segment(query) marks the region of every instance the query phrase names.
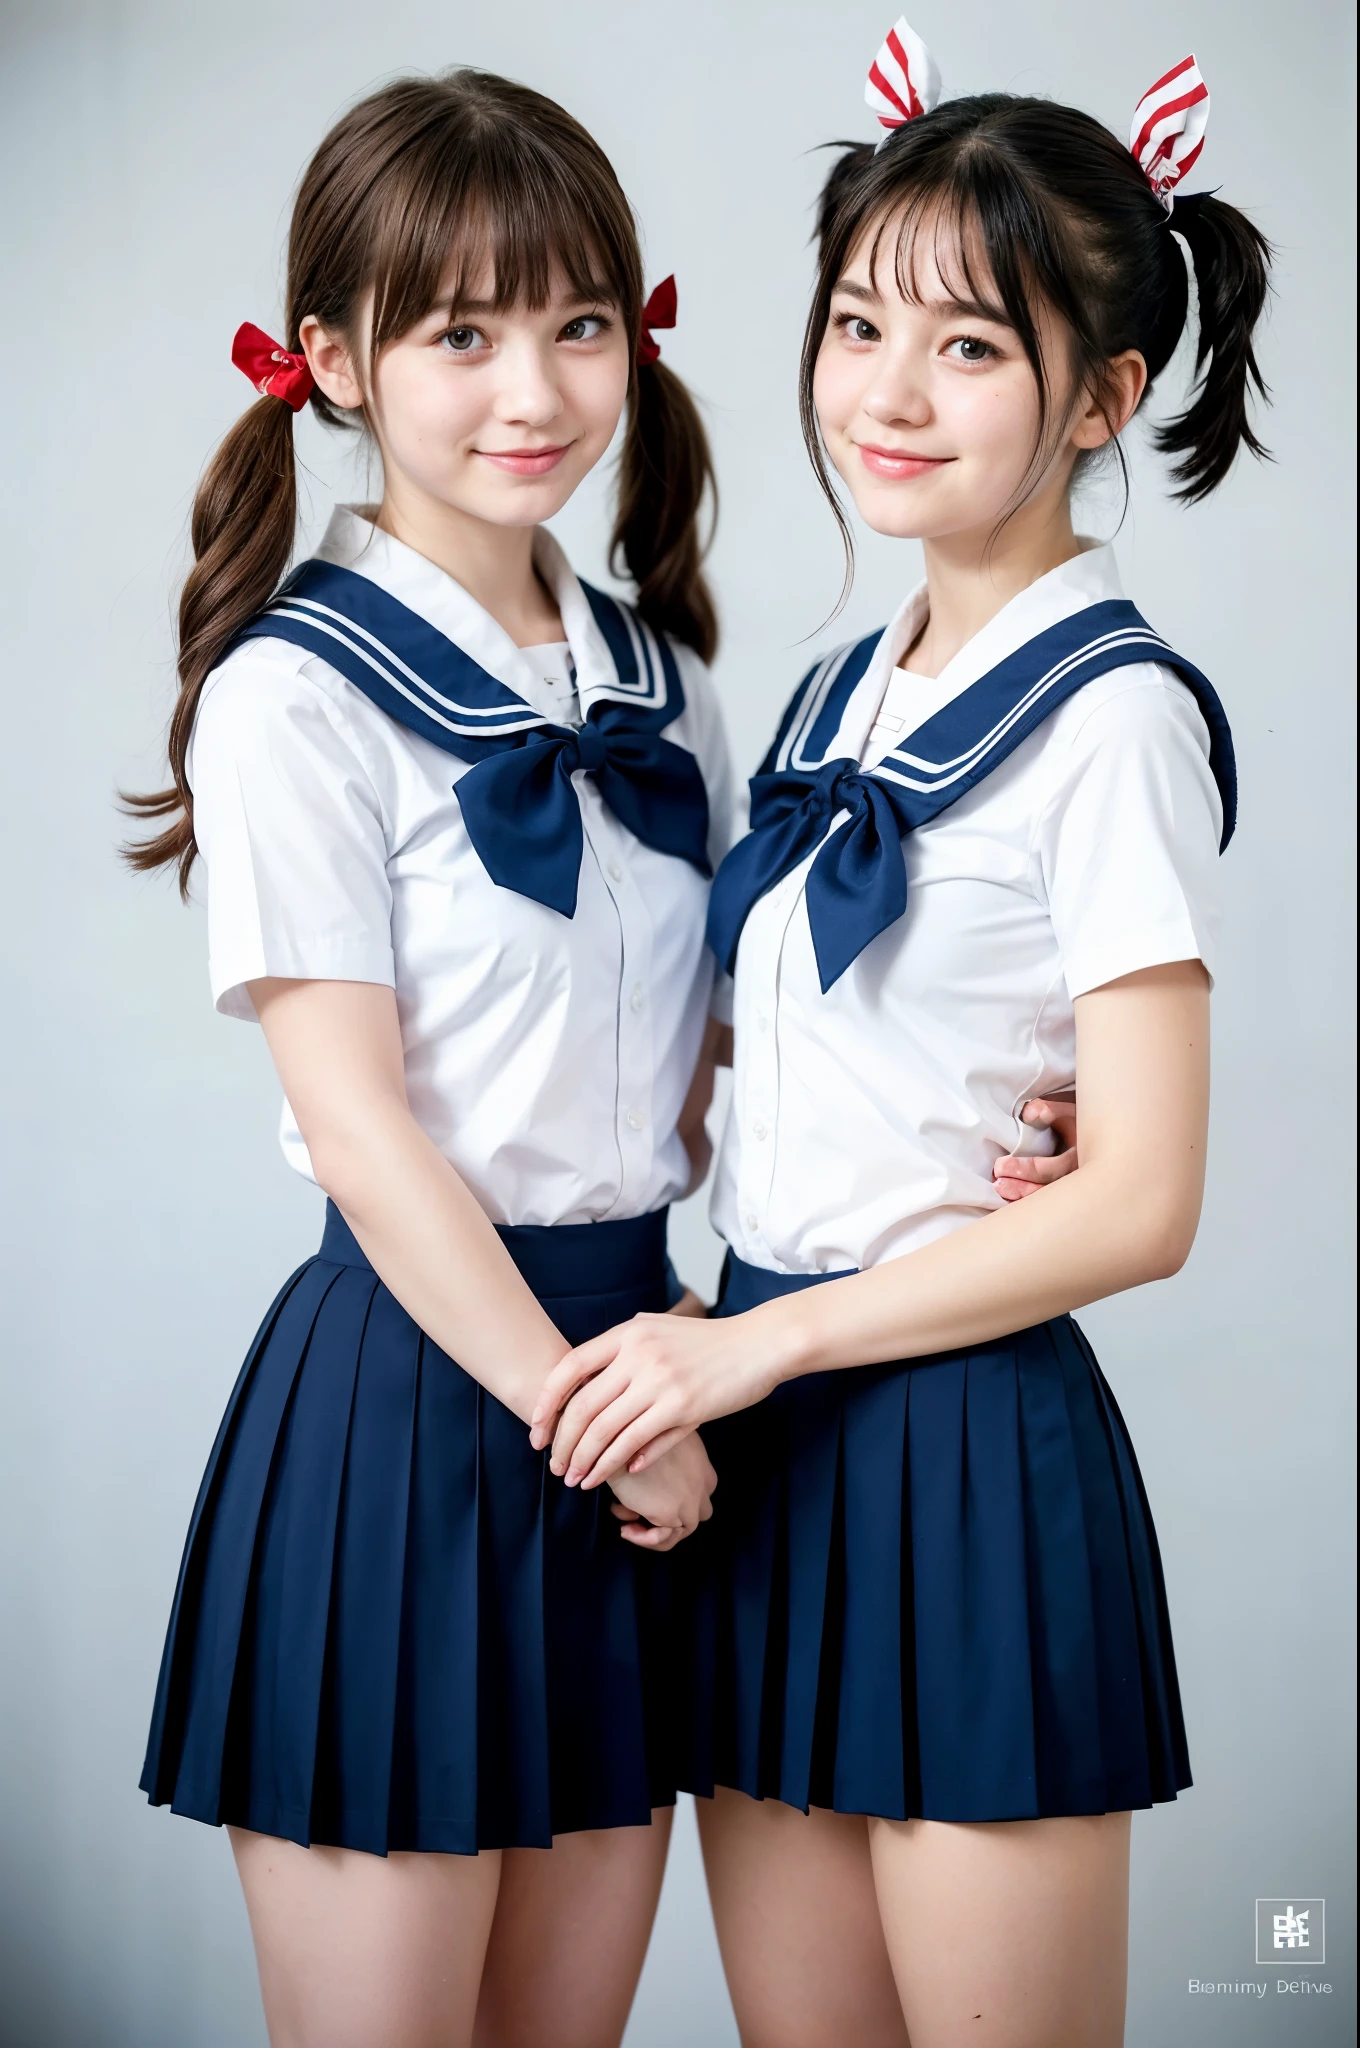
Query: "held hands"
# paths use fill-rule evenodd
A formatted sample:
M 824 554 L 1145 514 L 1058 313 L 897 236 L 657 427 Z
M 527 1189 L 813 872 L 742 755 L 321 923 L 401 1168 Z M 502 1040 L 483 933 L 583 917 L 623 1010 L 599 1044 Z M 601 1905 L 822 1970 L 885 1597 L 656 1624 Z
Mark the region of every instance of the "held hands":
M 651 1471 L 703 1422 L 753 1404 L 772 1391 L 780 1377 L 779 1363 L 768 1340 L 763 1310 L 742 1317 L 714 1321 L 673 1314 L 642 1314 L 569 1353 L 546 1379 L 531 1422 L 531 1441 L 537 1449 L 552 1444 L 551 1467 L 570 1484 L 592 1489 L 627 1468 L 629 1486 L 637 1474 Z
M 671 1550 L 712 1514 L 711 1495 L 718 1481 L 699 1437 L 691 1433 L 644 1471 L 616 1476 L 610 1489 L 618 1496 L 610 1511 L 622 1524 L 621 1535 L 636 1546 L 659 1551 Z
M 1006 1202 L 1018 1201 L 1061 1178 L 1075 1169 L 1079 1163 L 1077 1147 L 1077 1105 L 1074 1098 L 1036 1098 L 1026 1103 L 1020 1120 L 1033 1127 L 1052 1129 L 1057 1141 L 1057 1150 L 1051 1155 L 1022 1156 L 1012 1155 L 996 1160 L 993 1166 L 993 1178 L 999 1193 Z

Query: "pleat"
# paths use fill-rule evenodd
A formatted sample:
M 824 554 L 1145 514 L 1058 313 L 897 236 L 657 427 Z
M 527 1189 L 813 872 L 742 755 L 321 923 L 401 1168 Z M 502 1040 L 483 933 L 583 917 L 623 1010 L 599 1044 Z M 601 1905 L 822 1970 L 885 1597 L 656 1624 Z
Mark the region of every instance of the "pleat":
M 327 1701 L 313 1799 L 315 1838 L 381 1854 L 388 1848 L 400 1647 L 421 1341 L 417 1326 L 384 1288 L 374 1295 L 359 1355 L 338 1520 L 326 1674 Z
M 419 1354 L 418 1391 L 407 1567 L 403 1595 L 397 1724 L 409 1737 L 399 1743 L 392 1780 L 391 1848 L 472 1852 L 478 1847 L 478 1777 L 480 1754 L 477 1656 L 468 1652 L 478 1641 L 483 1624 L 479 1598 L 479 1386 L 422 1337 Z
M 1025 1536 L 1029 1586 L 1031 1681 L 1037 1739 L 1038 1808 L 1041 1812 L 1098 1813 L 1106 1810 L 1107 1784 L 1096 1601 L 1083 1492 L 1078 1467 L 1080 1445 L 1072 1427 L 1069 1386 L 1057 1348 L 1056 1325 L 1036 1332 L 1019 1379 L 1022 1419 L 1021 1444 L 1024 1462 Z
M 280 1440 L 271 1490 L 262 1515 L 252 1579 L 252 1597 L 228 1747 L 241 1773 L 229 1803 L 261 1832 L 283 1825 L 293 1839 L 309 1841 L 323 1710 L 323 1689 L 341 1502 L 361 1350 L 378 1282 L 371 1274 L 341 1268 L 319 1307 Z
M 1088 1371 L 1091 1393 L 1106 1430 L 1124 1533 L 1123 1556 L 1127 1567 L 1138 1641 L 1142 1706 L 1140 1731 L 1144 1739 L 1147 1768 L 1145 1798 L 1167 1800 L 1192 1783 L 1161 1557 L 1155 1527 L 1133 1446 L 1114 1396 L 1077 1324 L 1069 1324 L 1073 1343 Z
M 775 1473 L 769 1483 L 779 1494 L 781 1547 L 787 1559 L 787 1622 L 778 1632 L 787 1658 L 786 1674 L 771 1673 L 770 1686 L 783 1708 L 778 1772 L 767 1788 L 784 1801 L 805 1811 L 812 1801 L 814 1772 L 820 1782 L 834 1773 L 839 1712 L 839 1646 L 842 1579 L 836 1554 L 841 1480 L 841 1403 L 836 1390 L 822 1383 L 791 1408 L 785 1420 L 789 1449 L 787 1482 Z
M 234 1385 L 205 1468 L 186 1537 L 159 1674 L 140 1788 L 156 1803 L 166 1803 L 172 1796 L 180 1758 L 186 1702 L 192 1671 L 190 1646 L 200 1605 L 207 1547 L 203 1537 L 204 1521 L 211 1518 L 220 1491 L 223 1460 L 235 1434 L 237 1415 L 255 1376 L 259 1358 L 274 1332 L 280 1312 L 309 1267 L 297 1268 L 280 1291 L 262 1323 Z
M 313 1263 L 305 1269 L 280 1309 L 268 1340 L 260 1347 L 219 1456 L 212 1513 L 199 1525 L 204 1557 L 196 1615 L 176 1632 L 177 1652 L 187 1659 L 185 1712 L 172 1800 L 173 1810 L 223 1819 L 223 1794 L 234 1782 L 236 1760 L 231 1751 L 228 1723 L 237 1694 L 242 1642 L 249 1607 L 258 1530 L 272 1481 L 279 1440 L 321 1303 L 337 1277 L 335 1270 Z
M 909 1370 L 908 1447 L 916 1644 L 916 1708 L 924 1817 L 959 1820 L 1020 1818 L 1037 1812 L 1034 1724 L 1031 1691 L 1024 1520 L 1020 1486 L 1019 1407 L 1014 1353 L 980 1352 Z
M 868 1376 L 845 1402 L 842 1428 L 844 1552 L 839 1715 L 833 1803 L 839 1810 L 905 1818 L 909 1810 L 903 1684 L 904 1472 L 908 1377 L 900 1372 Z M 915 1743 L 909 1763 L 915 1792 Z
M 544 1459 L 523 1457 L 524 1424 L 481 1391 L 479 1401 L 477 1637 L 479 1758 L 478 1840 L 486 1847 L 514 1842 L 530 1846 L 549 1846 L 552 1832 L 547 1685 L 544 1657 L 544 1498 L 547 1469 Z

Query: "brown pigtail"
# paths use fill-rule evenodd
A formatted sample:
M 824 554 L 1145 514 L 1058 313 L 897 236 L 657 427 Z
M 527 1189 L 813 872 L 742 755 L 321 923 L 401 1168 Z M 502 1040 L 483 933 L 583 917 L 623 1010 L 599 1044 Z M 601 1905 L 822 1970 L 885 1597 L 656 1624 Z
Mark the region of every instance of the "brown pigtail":
M 611 542 L 611 563 L 616 574 L 626 573 L 637 587 L 637 609 L 648 624 L 693 648 L 705 662 L 713 659 L 718 637 L 716 610 L 701 569 L 704 547 L 698 526 L 706 492 L 716 511 L 716 482 L 706 433 L 694 401 L 684 383 L 659 360 L 636 370 L 620 464 L 618 506 Z
M 173 821 L 157 836 L 125 847 L 123 856 L 134 870 L 148 871 L 174 863 L 184 897 L 196 852 L 186 761 L 201 689 L 239 632 L 269 600 L 287 568 L 293 548 L 296 516 L 296 483 L 292 410 L 281 400 L 268 396 L 258 399 L 228 433 L 210 463 L 194 498 L 190 531 L 196 561 L 185 582 L 179 606 L 179 695 L 171 721 L 168 750 L 173 785 L 161 792 L 124 798 L 127 811 L 146 820 L 169 816 Z

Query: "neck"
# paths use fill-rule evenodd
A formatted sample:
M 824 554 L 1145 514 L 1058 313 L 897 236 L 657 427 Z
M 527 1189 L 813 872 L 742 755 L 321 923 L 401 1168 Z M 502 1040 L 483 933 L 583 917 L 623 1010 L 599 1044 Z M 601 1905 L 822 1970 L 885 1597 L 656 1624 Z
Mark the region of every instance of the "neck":
M 903 665 L 933 677 L 1017 594 L 1082 551 L 1072 525 L 1066 486 L 1059 493 L 1035 495 L 998 533 L 991 527 L 923 541 L 929 606 L 927 623 Z
M 453 578 L 506 632 L 519 647 L 566 637 L 556 602 L 540 580 L 533 563 L 534 526 L 498 526 L 415 491 L 399 480 L 388 484 L 374 523 L 382 530 L 413 549 Z

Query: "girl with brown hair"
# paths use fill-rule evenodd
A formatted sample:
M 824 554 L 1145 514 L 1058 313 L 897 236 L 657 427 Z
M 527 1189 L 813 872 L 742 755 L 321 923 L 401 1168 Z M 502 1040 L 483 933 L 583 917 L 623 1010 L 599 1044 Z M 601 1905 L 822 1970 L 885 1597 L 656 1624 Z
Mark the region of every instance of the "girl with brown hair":
M 466 71 L 391 84 L 347 113 L 312 158 L 293 209 L 283 344 L 243 327 L 233 353 L 261 393 L 209 465 L 194 506 L 167 791 L 138 803 L 163 829 L 130 856 L 139 869 L 206 867 L 211 978 L 219 1010 L 261 1023 L 285 1091 L 284 1154 L 328 1194 L 324 1241 L 270 1307 L 230 1400 L 193 1513 L 169 1630 L 142 1784 L 153 1802 L 232 1830 L 275 2048 L 452 2048 L 468 2042 L 594 2048 L 621 2036 L 658 1896 L 676 1780 L 661 1559 L 708 1515 L 714 1475 L 697 1437 L 604 1503 L 561 1486 L 525 1427 L 546 1374 L 570 1347 L 634 1311 L 667 1308 L 666 1204 L 685 1190 L 713 970 L 703 935 L 709 872 L 725 850 L 729 770 L 706 663 L 716 639 L 696 523 L 711 470 L 698 414 L 649 332 L 674 320 L 664 289 L 644 307 L 637 229 L 608 161 L 560 106 L 509 81 Z M 305 402 L 329 425 L 363 427 L 382 458 L 381 504 L 337 510 L 317 555 L 295 570 L 294 412 Z M 638 589 L 633 608 L 579 582 L 544 525 L 604 455 L 626 411 L 614 556 Z

